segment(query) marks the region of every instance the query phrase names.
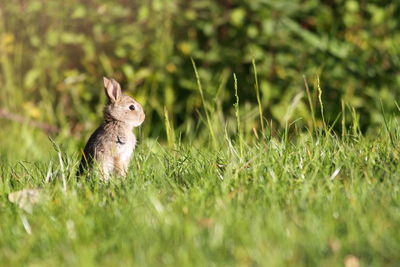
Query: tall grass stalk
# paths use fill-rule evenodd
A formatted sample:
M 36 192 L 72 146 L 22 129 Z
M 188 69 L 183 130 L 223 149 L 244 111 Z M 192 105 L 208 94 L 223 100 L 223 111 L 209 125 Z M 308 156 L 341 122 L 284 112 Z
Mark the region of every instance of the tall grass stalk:
M 314 107 L 311 94 L 307 80 L 305 75 L 303 75 L 303 78 L 305 86 L 310 109 L 311 113 L 312 121 L 312 128 L 314 129 L 316 128 L 316 124 L 315 117 Z
M 175 144 L 175 132 L 171 124 L 169 117 L 168 111 L 166 107 L 164 107 L 164 112 L 165 126 L 167 138 L 168 145 L 171 147 L 173 147 Z
M 211 122 L 210 116 L 207 109 L 205 100 L 201 83 L 197 68 L 194 60 L 191 58 L 192 65 L 195 73 L 198 88 L 201 98 L 202 102 L 206 117 L 207 123 L 212 140 L 212 143 L 215 148 L 217 147 L 217 143 L 214 132 Z
M 346 119 L 345 108 L 344 100 L 342 99 L 341 98 L 341 102 L 342 116 L 342 134 L 341 132 L 342 138 L 346 135 L 346 127 L 345 123 Z
M 386 129 L 389 136 L 390 141 L 394 149 L 395 147 L 396 149 L 396 147 L 395 143 L 394 138 L 389 128 L 388 122 L 386 118 L 384 109 L 383 104 L 381 99 L 380 98 L 381 113 L 384 121 L 385 129 Z
M 57 153 L 57 155 L 59 163 L 59 167 L 61 175 L 62 185 L 62 191 L 65 192 L 67 191 L 67 185 L 66 172 L 66 168 L 65 168 L 63 159 L 62 155 L 62 151 L 60 147 L 53 139 L 49 137 L 49 139 L 52 144 L 54 149 Z M 72 173 L 71 171 L 70 174 Z
M 318 74 L 316 80 L 316 81 L 318 93 L 318 99 L 320 104 L 321 110 L 321 115 L 323 123 L 323 126 L 326 131 L 327 127 L 325 120 L 324 112 L 324 108 L 322 98 L 322 90 L 320 84 L 320 79 Z
M 352 129 L 353 137 L 357 137 L 357 138 L 361 136 L 361 134 L 359 124 L 359 115 L 356 110 L 353 106 L 349 107 L 351 108 L 352 122 Z
M 252 61 L 252 62 L 254 73 L 255 85 L 257 100 L 259 113 L 261 130 L 263 137 L 264 135 L 264 121 L 262 105 L 260 96 L 258 79 L 257 70 L 254 58 Z
M 235 114 L 237 122 L 237 131 L 239 140 L 240 154 L 240 160 L 243 160 L 243 135 L 241 127 L 240 118 L 239 100 L 238 91 L 238 86 L 236 74 L 233 74 L 234 82 L 235 95 L 236 101 L 234 105 L 235 109 Z

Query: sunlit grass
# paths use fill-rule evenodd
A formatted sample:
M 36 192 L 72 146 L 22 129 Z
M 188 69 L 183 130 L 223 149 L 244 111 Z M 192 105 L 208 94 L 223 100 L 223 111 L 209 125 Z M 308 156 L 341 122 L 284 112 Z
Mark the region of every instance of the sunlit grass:
M 53 150 L 50 141 L 38 138 L 37 157 L 30 160 L 30 155 L 18 154 L 14 155 L 1 151 L 3 159 L 0 168 L 0 203 L 1 211 L 0 232 L 0 261 L 7 266 L 24 264 L 55 265 L 63 264 L 72 266 L 96 264 L 107 265 L 207 265 L 299 265 L 342 265 L 346 259 L 358 261 L 363 265 L 395 265 L 400 259 L 399 229 L 400 225 L 399 206 L 399 168 L 397 151 L 392 145 L 385 131 L 374 136 L 341 138 L 324 134 L 320 135 L 300 134 L 293 140 L 277 136 L 269 141 L 243 145 L 243 155 L 240 154 L 240 145 L 233 142 L 220 143 L 218 148 L 180 145 L 166 147 L 151 139 L 142 141 L 135 154 L 127 180 L 114 179 L 109 183 L 103 183 L 96 177 L 77 179 L 74 175 L 78 158 L 78 146 L 72 139 L 60 144 L 64 171 L 61 167 L 57 151 Z M 28 214 L 7 199 L 8 193 L 26 188 L 41 188 L 46 198 Z M 32 132 L 22 132 L 23 136 L 16 134 L 10 146 L 22 151 L 19 140 Z M 63 185 L 63 177 L 67 177 L 67 183 Z

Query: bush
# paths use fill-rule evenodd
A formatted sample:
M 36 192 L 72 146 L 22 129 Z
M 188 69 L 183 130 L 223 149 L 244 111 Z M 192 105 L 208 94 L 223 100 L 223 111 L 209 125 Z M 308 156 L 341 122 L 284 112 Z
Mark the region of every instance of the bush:
M 261 0 L 243 1 L 225 0 L 169 1 L 155 0 L 117 1 L 95 0 L 55 1 L 21 0 L 17 1 L 3 1 L 0 20 L 0 80 L 3 86 L 0 103 L 12 111 L 57 125 L 78 135 L 84 129 L 93 129 L 104 102 L 101 80 L 102 75 L 114 77 L 122 83 L 125 90 L 145 105 L 148 127 L 144 127 L 144 135 L 160 136 L 165 132 L 163 121 L 166 111 L 179 132 L 188 137 L 202 130 L 198 130 L 204 111 L 190 57 L 196 62 L 205 95 L 205 107 L 211 114 L 224 114 L 212 117 L 212 124 L 222 131 L 234 119 L 233 104 L 235 100 L 232 74 L 236 73 L 245 132 L 249 133 L 254 128 L 259 129 L 254 70 L 251 60 L 255 60 L 265 120 L 276 122 L 277 127 L 284 127 L 287 121 L 303 117 L 300 123 L 312 127 L 321 125 L 321 111 L 315 110 L 316 124 L 314 126 L 302 75 L 305 75 L 311 90 L 311 102 L 316 109 L 318 101 L 317 76 L 322 90 L 325 119 L 331 123 L 341 114 L 342 104 L 349 112 L 354 109 L 361 119 L 360 123 L 363 131 L 381 122 L 380 103 L 382 99 L 385 111 L 394 112 L 399 94 L 400 41 L 399 26 L 400 5 L 389 1 L 347 1 L 341 0 L 271 1 Z

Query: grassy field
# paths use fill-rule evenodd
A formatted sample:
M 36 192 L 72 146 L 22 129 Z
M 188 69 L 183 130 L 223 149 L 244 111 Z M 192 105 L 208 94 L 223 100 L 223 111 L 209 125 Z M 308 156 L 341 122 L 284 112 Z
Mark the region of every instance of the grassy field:
M 62 1 L 20 0 L 0 3 L 0 266 L 322 266 L 400 266 L 400 105 L 396 102 L 400 97 L 400 1 L 314 0 L 195 0 L 89 0 Z M 106 98 L 102 82 L 103 76 L 116 79 L 121 85 L 123 92 L 135 98 L 145 109 L 146 120 L 137 133 L 139 141 L 127 178 L 103 182 L 94 174 L 86 179 L 75 176 L 82 150 L 88 137 L 98 125 Z M 31 192 L 30 200 L 17 197 L 20 191 Z
M 58 148 L 53 146 L 46 136 L 27 127 L 6 123 L 7 130 L 2 135 L 14 136 L 10 142 L 2 142 L 0 170 L 0 261 L 3 266 L 54 266 L 129 265 L 210 266 L 344 266 L 394 266 L 400 263 L 400 216 L 398 132 L 395 124 L 391 124 L 391 142 L 387 131 L 383 126 L 381 131 L 363 136 L 347 134 L 341 138 L 327 132 L 291 133 L 296 138 L 285 138 L 285 134 L 262 138 L 257 141 L 240 143 L 227 138 L 215 147 L 188 143 L 172 146 L 162 145 L 153 139 L 141 140 L 132 162 L 129 175 L 125 180 L 115 179 L 108 183 L 100 182 L 96 176 L 89 179 L 76 179 L 74 175 L 78 159 L 79 144 L 73 137 L 57 140 Z M 42 200 L 28 213 L 8 200 L 8 193 L 26 188 L 41 188 Z

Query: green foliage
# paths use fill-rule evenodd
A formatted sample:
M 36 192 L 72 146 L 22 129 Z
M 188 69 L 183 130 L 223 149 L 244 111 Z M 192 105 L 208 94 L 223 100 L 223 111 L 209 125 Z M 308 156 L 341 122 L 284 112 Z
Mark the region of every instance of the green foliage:
M 26 1 L 2 1 L 0 13 L 0 79 L 2 86 L 0 104 L 18 113 L 59 126 L 63 129 L 62 133 L 80 137 L 81 132 L 93 129 L 104 101 L 101 86 L 102 75 L 112 76 L 122 82 L 124 89 L 144 104 L 148 118 L 142 132 L 146 136 L 165 136 L 164 118 L 166 109 L 169 113 L 170 122 L 181 136 L 188 139 L 204 135 L 202 131 L 212 125 L 216 132 L 232 134 L 235 125 L 233 72 L 237 75 L 239 94 L 243 108 L 241 114 L 247 122 L 243 129 L 247 136 L 254 129 L 261 130 L 258 114 L 264 114 L 266 122 L 272 121 L 275 128 L 284 128 L 287 122 L 302 117 L 302 123 L 310 128 L 322 126 L 321 111 L 316 110 L 316 125 L 313 121 L 307 99 L 302 96 L 288 118 L 287 110 L 300 91 L 304 93 L 303 73 L 310 84 L 313 104 L 319 103 L 315 83 L 319 75 L 327 123 L 332 123 L 341 112 L 342 101 L 349 114 L 353 108 L 360 118 L 360 128 L 365 130 L 382 122 L 380 114 L 380 98 L 389 114 L 396 110 L 394 99 L 399 98 L 400 74 L 399 45 L 400 39 L 398 18 L 400 5 L 392 1 L 331 1 L 313 0 L 269 1 L 263 0 L 241 1 L 232 0 L 218 1 L 209 0 L 187 1 L 137 0 L 51 1 L 30 0 Z M 203 85 L 206 113 L 199 94 L 190 57 L 197 63 L 199 79 Z M 218 119 L 203 125 L 207 112 L 225 114 L 226 120 Z M 258 82 L 256 86 L 252 60 L 256 61 Z M 260 93 L 261 112 L 258 108 L 255 86 Z M 345 119 L 347 125 L 353 120 Z M 334 128 L 340 130 L 339 124 Z

